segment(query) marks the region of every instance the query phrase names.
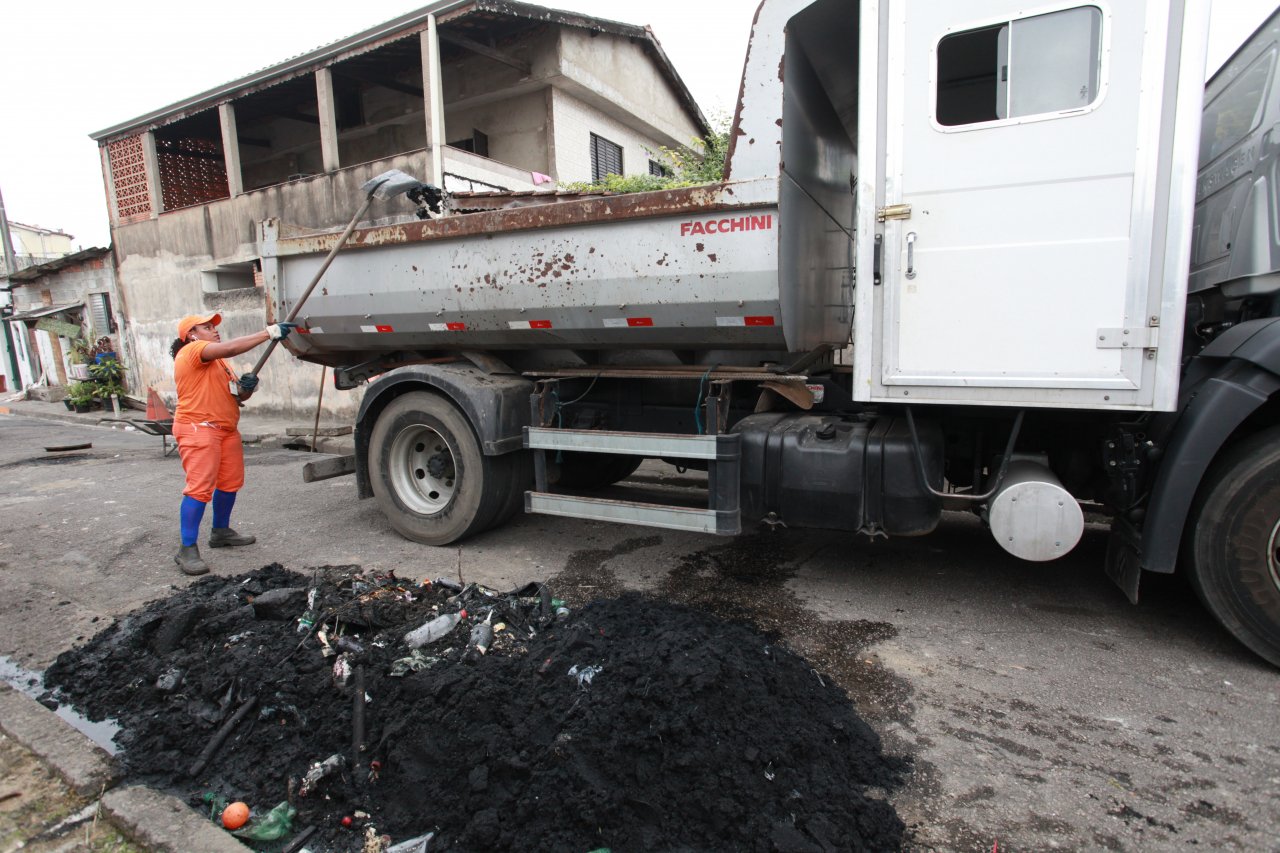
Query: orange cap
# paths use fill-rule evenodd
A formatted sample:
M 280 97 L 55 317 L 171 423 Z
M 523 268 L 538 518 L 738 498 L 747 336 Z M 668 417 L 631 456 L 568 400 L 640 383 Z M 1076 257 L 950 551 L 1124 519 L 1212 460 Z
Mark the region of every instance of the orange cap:
M 212 322 L 213 325 L 219 325 L 221 321 L 221 316 L 218 312 L 208 315 L 190 315 L 183 318 L 178 325 L 178 338 L 185 341 L 193 328 L 198 325 Z

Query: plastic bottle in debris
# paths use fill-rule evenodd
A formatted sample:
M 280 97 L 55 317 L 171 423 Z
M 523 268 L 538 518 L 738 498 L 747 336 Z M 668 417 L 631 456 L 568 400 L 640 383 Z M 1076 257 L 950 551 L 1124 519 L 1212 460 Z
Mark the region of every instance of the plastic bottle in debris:
M 405 635 L 405 642 L 411 648 L 418 648 L 433 643 L 446 636 L 466 617 L 466 610 L 461 610 L 455 613 L 443 614 L 432 619 L 421 626 Z
M 260 819 L 254 819 L 242 829 L 235 831 L 233 835 L 245 839 L 255 841 L 273 841 L 278 840 L 291 833 L 293 819 L 296 814 L 296 809 L 286 801 L 279 804 Z
M 302 632 L 309 631 L 314 625 L 319 616 L 317 605 L 319 593 L 319 588 L 313 587 L 308 591 L 307 604 L 307 608 L 298 620 L 297 631 Z
M 475 664 L 478 659 L 486 654 L 493 640 L 494 634 L 492 623 L 493 612 L 491 608 L 485 621 L 477 623 L 472 629 L 469 642 L 463 657 L 463 663 Z

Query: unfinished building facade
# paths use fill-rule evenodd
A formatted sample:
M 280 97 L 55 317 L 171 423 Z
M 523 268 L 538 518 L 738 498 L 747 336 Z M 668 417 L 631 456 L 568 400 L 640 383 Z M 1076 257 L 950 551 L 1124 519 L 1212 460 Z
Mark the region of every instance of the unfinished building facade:
M 255 331 L 267 321 L 259 261 L 260 222 L 269 219 L 316 232 L 341 228 L 358 207 L 362 182 L 395 167 L 459 193 L 553 189 L 557 182 L 594 180 L 608 174 L 647 174 L 660 166 L 662 148 L 688 145 L 708 132 L 706 120 L 649 29 L 515 2 L 440 2 L 192 98 L 91 135 L 99 143 L 126 323 L 132 386 L 173 396 L 172 362 L 168 352 L 177 319 L 189 313 L 221 312 L 224 338 Z M 314 412 L 321 374 L 316 368 L 278 356 L 267 365 L 254 405 L 288 413 Z M 358 406 L 358 395 L 328 395 L 326 413 L 345 418 Z M 403 200 L 370 212 L 383 223 L 411 217 L 411 204 Z

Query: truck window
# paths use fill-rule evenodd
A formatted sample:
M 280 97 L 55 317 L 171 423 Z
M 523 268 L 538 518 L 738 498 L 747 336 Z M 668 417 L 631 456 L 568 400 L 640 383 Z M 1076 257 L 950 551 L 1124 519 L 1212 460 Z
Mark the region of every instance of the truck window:
M 1241 141 L 1257 127 L 1263 116 L 1266 94 L 1277 50 L 1273 48 L 1260 57 L 1243 73 L 1228 85 L 1205 107 L 1202 119 L 1200 149 L 1200 168 L 1204 167 Z
M 957 127 L 1010 119 L 1067 113 L 1088 107 L 1096 101 L 1101 91 L 1102 11 L 1096 6 L 1084 6 L 1012 20 L 948 35 L 937 43 L 936 94 L 935 119 L 942 127 Z

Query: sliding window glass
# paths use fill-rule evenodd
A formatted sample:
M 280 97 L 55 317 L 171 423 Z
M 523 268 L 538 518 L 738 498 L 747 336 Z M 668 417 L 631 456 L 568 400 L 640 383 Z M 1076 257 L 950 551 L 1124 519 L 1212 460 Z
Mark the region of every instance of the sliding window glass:
M 1098 100 L 1101 88 L 1102 12 L 1098 7 L 1084 6 L 1013 20 L 949 35 L 940 40 L 937 49 L 935 121 L 946 128 L 1012 119 L 1069 113 L 1087 108 Z

